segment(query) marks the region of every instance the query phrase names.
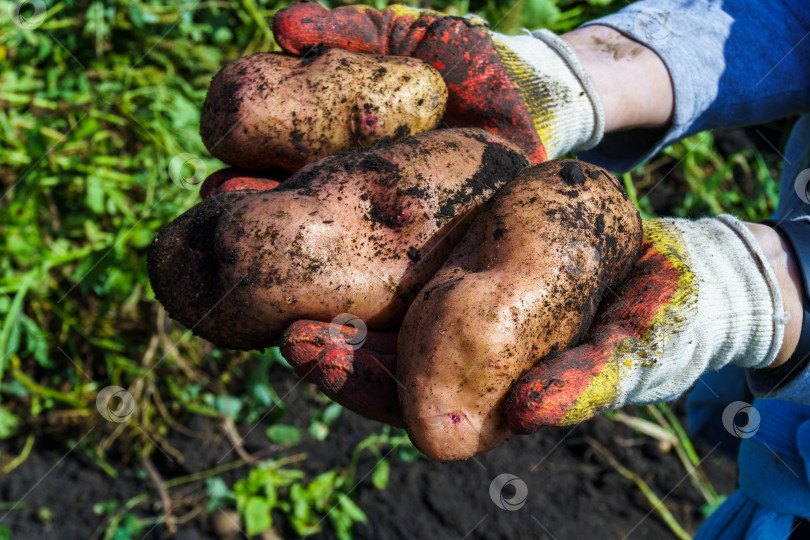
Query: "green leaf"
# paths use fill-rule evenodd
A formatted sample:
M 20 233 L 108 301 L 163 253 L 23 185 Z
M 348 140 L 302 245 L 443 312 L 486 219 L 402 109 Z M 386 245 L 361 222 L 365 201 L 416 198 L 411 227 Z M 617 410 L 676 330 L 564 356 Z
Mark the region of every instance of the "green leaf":
M 104 190 L 102 186 L 102 181 L 100 178 L 93 176 L 88 176 L 86 183 L 86 203 L 93 213 L 98 214 L 104 213 Z
M 138 6 L 134 3 L 128 3 L 130 19 L 135 27 L 139 29 L 142 29 L 144 25 L 143 16 L 142 12 Z
M 382 459 L 378 462 L 377 466 L 372 474 L 372 482 L 375 487 L 380 490 L 384 490 L 387 486 L 390 474 L 390 463 L 386 459 Z
M 42 367 L 48 368 L 52 368 L 56 367 L 56 363 L 49 357 L 49 344 L 43 330 L 32 320 L 28 317 L 21 314 L 19 319 L 25 330 L 27 345 L 26 350 L 33 355 L 33 356 Z
M 308 430 L 311 437 L 318 441 L 323 441 L 327 438 L 329 431 L 328 426 L 322 422 L 317 421 L 313 421 L 310 425 Z
M 214 477 L 206 479 L 206 492 L 209 497 L 213 499 L 219 499 L 228 497 L 230 495 L 230 491 L 227 485 L 223 479 L 219 477 Z
M 219 27 L 214 33 L 213 38 L 214 42 L 218 44 L 226 44 L 231 42 L 233 38 L 233 35 L 230 29 L 226 27 Z
M 144 526 L 136 515 L 129 513 L 127 513 L 113 536 L 113 540 L 134 540 L 139 539 L 144 528 Z
M 301 434 L 300 429 L 294 426 L 281 424 L 276 424 L 268 428 L 265 433 L 272 442 L 283 445 L 292 445 L 298 443 L 301 438 Z
M 322 473 L 314 478 L 307 487 L 307 491 L 313 499 L 327 499 L 332 493 L 336 491 L 338 480 L 338 471 L 334 469 Z
M 339 497 L 339 505 L 348 516 L 355 522 L 367 523 L 367 517 L 360 507 L 346 495 L 342 494 Z
M 4 381 L 0 390 L 5 394 L 12 397 L 19 398 L 25 397 L 30 391 L 21 383 L 18 380 L 14 379 L 9 381 Z
M 264 532 L 272 526 L 271 507 L 263 498 L 257 497 L 251 497 L 247 502 L 244 509 L 244 516 L 247 535 L 251 537 Z
M 535 27 L 540 26 L 545 26 L 560 15 L 560 11 L 556 4 L 553 0 L 529 0 L 524 4 L 523 11 L 524 20 L 528 24 Z
M 340 416 L 343 411 L 343 407 L 337 403 L 333 403 L 324 410 L 322 417 L 322 421 L 327 425 L 329 425 Z
M 719 495 L 712 501 L 701 505 L 700 510 L 702 515 L 706 519 L 726 501 L 728 497 L 727 495 Z
M 11 531 L 6 525 L 2 524 L 0 524 L 0 540 L 11 540 L 12 536 L 11 535 Z
M 261 355 L 271 360 L 270 361 L 269 365 L 276 363 L 280 364 L 288 368 L 292 369 L 292 367 L 289 363 L 283 356 L 280 351 L 279 347 L 272 347 L 265 350 L 267 351 Z
M 19 418 L 13 413 L 2 407 L 0 407 L 0 439 L 5 439 L 11 437 L 16 433 L 19 422 Z
M 242 408 L 242 403 L 238 398 L 231 396 L 217 396 L 214 401 L 214 408 L 222 414 L 226 415 L 235 420 L 236 420 Z
M 273 403 L 273 396 L 272 389 L 266 384 L 254 380 L 248 383 L 248 390 L 251 397 L 255 400 L 257 405 L 264 408 L 270 407 Z

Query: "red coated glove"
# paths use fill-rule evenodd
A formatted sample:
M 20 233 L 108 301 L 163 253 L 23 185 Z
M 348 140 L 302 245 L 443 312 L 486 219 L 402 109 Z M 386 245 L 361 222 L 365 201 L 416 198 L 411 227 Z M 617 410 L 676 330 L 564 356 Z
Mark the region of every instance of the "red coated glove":
M 256 172 L 245 171 L 235 168 L 230 167 L 215 172 L 208 176 L 203 183 L 200 189 L 200 195 L 202 199 L 206 199 L 215 194 L 223 192 L 245 190 L 260 190 L 262 191 L 274 189 L 280 185 L 281 181 L 268 178 L 256 176 Z M 284 178 L 289 174 L 284 171 L 280 171 L 280 178 Z
M 315 48 L 340 48 L 362 53 L 409 56 L 427 61 L 441 73 L 448 87 L 449 99 L 444 119 L 451 127 L 481 127 L 505 137 L 523 148 L 535 164 L 579 148 L 594 146 L 602 137 L 603 115 L 600 102 L 578 61 L 566 44 L 551 32 L 543 31 L 521 36 L 506 36 L 489 31 L 484 20 L 447 16 L 440 13 L 393 5 L 380 12 L 365 6 L 348 6 L 329 10 L 315 2 L 303 2 L 277 12 L 273 24 L 275 39 L 284 50 L 296 54 L 303 54 Z

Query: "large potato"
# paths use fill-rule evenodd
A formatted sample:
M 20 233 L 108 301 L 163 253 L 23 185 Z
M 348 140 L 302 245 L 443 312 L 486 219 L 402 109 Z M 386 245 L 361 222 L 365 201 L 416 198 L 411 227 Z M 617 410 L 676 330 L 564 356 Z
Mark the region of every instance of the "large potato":
M 148 271 L 157 298 L 171 315 L 199 335 L 223 346 L 242 349 L 262 348 L 273 344 L 287 326 L 299 319 L 328 321 L 347 311 L 362 319 L 370 330 L 396 329 L 414 296 L 435 272 L 480 206 L 529 163 L 521 149 L 482 129 L 457 129 L 426 132 L 391 145 L 352 150 L 308 164 L 272 191 L 243 191 L 215 194 L 173 221 L 157 234 L 148 257 Z
M 577 161 L 552 161 L 523 171 L 486 204 L 438 271 L 417 296 L 404 318 L 397 345 L 397 378 L 403 386 L 399 391 L 404 420 L 413 442 L 429 457 L 443 461 L 463 459 L 499 446 L 510 434 L 503 411 L 507 391 L 522 373 L 549 354 L 566 349 L 583 336 L 606 289 L 624 278 L 638 257 L 642 237 L 640 216 L 616 181 L 603 169 Z
M 282 168 L 293 171 L 318 158 L 352 147 L 369 146 L 386 137 L 397 140 L 435 127 L 442 116 L 447 98 L 447 89 L 438 71 L 420 60 L 403 57 L 366 55 L 333 49 L 316 56 L 298 57 L 276 53 L 258 53 L 229 63 L 213 78 L 203 107 L 200 132 L 205 145 L 214 156 L 229 164 L 251 170 Z

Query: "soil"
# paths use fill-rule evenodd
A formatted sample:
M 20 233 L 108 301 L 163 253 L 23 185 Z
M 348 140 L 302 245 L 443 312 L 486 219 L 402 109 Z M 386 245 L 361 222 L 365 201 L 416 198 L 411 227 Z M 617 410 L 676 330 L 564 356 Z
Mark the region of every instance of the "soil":
M 604 417 L 599 417 L 573 428 L 548 429 L 529 436 L 515 436 L 493 452 L 465 462 L 442 464 L 421 459 L 410 463 L 392 458 L 389 484 L 385 490 L 375 489 L 369 477 L 376 462 L 367 451 L 361 459 L 356 476 L 358 483 L 352 497 L 369 517 L 369 524 L 355 527 L 356 539 L 443 538 L 493 539 L 505 538 L 610 538 L 657 539 L 674 537 L 633 483 L 608 466 L 592 449 L 587 440 L 594 439 L 610 450 L 621 463 L 644 478 L 688 531 L 694 532 L 702 520 L 699 508 L 703 502 L 674 452 L 662 453 L 656 442 Z M 153 494 L 149 502 L 136 507 L 136 513 L 145 517 L 157 515 L 161 510 L 153 486 L 140 467 L 110 461 L 120 475 L 113 480 L 79 451 L 69 451 L 70 443 L 42 436 L 28 460 L 0 482 L 0 502 L 23 501 L 16 510 L 0 509 L 0 522 L 11 528 L 15 540 L 48 538 L 73 539 L 100 538 L 106 518 L 93 513 L 94 504 L 115 499 L 119 504 L 145 490 Z M 305 452 L 308 459 L 290 466 L 305 470 L 310 478 L 334 467 L 348 467 L 354 447 L 365 437 L 380 430 L 380 425 L 345 410 L 332 425 L 328 439 L 322 444 L 305 435 L 299 444 L 271 454 L 273 458 Z M 195 417 L 188 420 L 188 428 L 206 433 L 203 441 L 175 433 L 170 442 L 186 455 L 182 465 L 155 451 L 151 457 L 164 480 L 199 471 L 236 459 L 230 445 L 207 418 Z M 310 416 L 322 407 L 312 397 L 314 387 L 308 383 L 296 385 L 297 379 L 289 369 L 273 367 L 272 380 L 290 408 L 283 422 L 299 426 L 306 435 Z M 513 474 L 526 483 L 528 494 L 524 507 L 514 511 L 500 509 L 489 496 L 490 483 L 502 473 Z M 162 525 L 143 532 L 142 539 L 216 539 L 211 516 L 202 511 L 170 537 Z M 733 461 L 715 452 L 702 462 L 717 492 L 730 494 L 735 488 L 736 468 Z M 202 482 L 170 490 L 179 516 L 204 503 Z M 240 426 L 247 452 L 256 452 L 268 447 L 263 427 Z M 282 515 L 274 518 L 276 535 L 285 538 L 296 536 Z M 229 485 L 246 473 L 245 467 L 222 475 Z M 326 521 L 323 531 L 312 538 L 335 538 Z M 5 442 L 2 451 L 18 451 L 21 441 Z M 513 487 L 503 489 L 504 498 L 514 496 Z M 42 519 L 43 507 L 51 511 L 51 520 Z M 702 457 L 712 448 L 697 446 Z

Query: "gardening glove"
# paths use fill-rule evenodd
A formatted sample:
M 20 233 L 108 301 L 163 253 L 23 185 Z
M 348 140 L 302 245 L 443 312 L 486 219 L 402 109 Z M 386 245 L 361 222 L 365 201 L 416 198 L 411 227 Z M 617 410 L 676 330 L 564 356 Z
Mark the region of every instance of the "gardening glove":
M 608 293 L 583 343 L 563 353 L 545 359 L 526 373 L 512 389 L 507 399 L 507 420 L 516 433 L 530 433 L 545 425 L 569 425 L 584 421 L 600 411 L 625 405 L 659 402 L 674 399 L 694 384 L 704 371 L 718 369 L 730 363 L 747 368 L 764 368 L 771 364 L 781 347 L 787 316 L 784 312 L 781 293 L 774 274 L 754 237 L 740 221 L 728 215 L 698 221 L 663 219 L 645 221 L 642 254 L 631 274 L 613 296 Z
M 280 348 L 282 355 L 291 365 L 299 377 L 317 385 L 324 394 L 345 407 L 367 418 L 398 427 L 404 427 L 398 393 L 400 385 L 395 378 L 396 364 L 397 332 L 366 332 L 364 326 L 358 326 L 359 318 L 348 318 L 330 323 L 306 320 L 297 321 L 286 330 L 281 340 Z
M 299 55 L 323 48 L 340 48 L 362 53 L 409 56 L 427 61 L 441 73 L 448 87 L 449 98 L 444 120 L 451 126 L 485 128 L 523 147 L 534 164 L 563 155 L 573 150 L 590 148 L 601 140 L 604 129 L 604 115 L 600 101 L 586 74 L 569 46 L 554 34 L 546 30 L 539 30 L 519 36 L 507 36 L 490 31 L 485 21 L 479 18 L 460 18 L 394 4 L 380 12 L 365 6 L 347 6 L 329 10 L 315 2 L 302 2 L 277 12 L 273 24 L 275 39 L 284 50 Z
M 280 185 L 280 181 L 276 179 L 272 179 L 265 176 L 260 176 L 256 173 L 251 171 L 244 171 L 237 168 L 229 167 L 215 172 L 208 176 L 202 184 L 200 190 L 200 195 L 202 199 L 206 199 L 218 193 L 231 191 L 252 190 L 268 191 L 274 189 Z M 282 171 L 271 171 L 278 174 L 278 178 L 283 179 L 289 174 Z

